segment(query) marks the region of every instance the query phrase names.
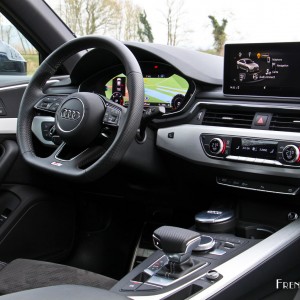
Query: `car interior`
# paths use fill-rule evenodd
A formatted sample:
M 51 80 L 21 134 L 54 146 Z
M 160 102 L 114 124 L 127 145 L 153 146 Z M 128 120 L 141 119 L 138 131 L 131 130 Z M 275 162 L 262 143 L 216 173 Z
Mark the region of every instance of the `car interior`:
M 300 263 L 299 177 L 300 157 L 300 90 L 298 78 L 300 42 L 226 44 L 224 57 L 183 48 L 143 42 L 121 42 L 113 38 L 96 35 L 77 37 L 44 1 L 29 0 L 17 1 L 1 0 L 0 11 L 26 38 L 39 52 L 40 65 L 32 76 L 27 76 L 24 60 L 19 58 L 5 70 L 16 74 L 0 74 L 0 299 L 132 299 L 136 300 L 227 299 L 295 299 L 299 297 Z

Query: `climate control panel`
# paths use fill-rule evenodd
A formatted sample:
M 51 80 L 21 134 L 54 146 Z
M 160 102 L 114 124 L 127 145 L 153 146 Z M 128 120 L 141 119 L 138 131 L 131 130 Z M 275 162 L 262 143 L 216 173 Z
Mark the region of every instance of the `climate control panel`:
M 208 134 L 200 134 L 200 141 L 206 155 L 212 158 L 223 159 L 227 160 L 261 164 L 277 166 L 281 166 L 300 167 L 300 143 L 291 141 L 274 140 L 254 138 L 233 136 L 216 135 Z

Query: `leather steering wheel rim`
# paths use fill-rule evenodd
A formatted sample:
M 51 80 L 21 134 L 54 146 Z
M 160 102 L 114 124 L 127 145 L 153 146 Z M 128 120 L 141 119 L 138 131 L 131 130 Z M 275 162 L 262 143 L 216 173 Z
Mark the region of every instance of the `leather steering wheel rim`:
M 139 65 L 135 57 L 129 49 L 122 43 L 112 38 L 97 36 L 86 36 L 77 38 L 66 43 L 61 46 L 49 55 L 43 62 L 34 74 L 25 91 L 20 106 L 17 127 L 17 138 L 21 154 L 29 164 L 36 167 L 41 170 L 74 180 L 83 181 L 90 181 L 101 177 L 113 168 L 120 160 L 134 139 L 142 117 L 144 101 L 144 89 L 143 76 Z M 79 52 L 90 48 L 100 48 L 105 49 L 117 56 L 125 68 L 127 79 L 127 87 L 130 99 L 128 107 L 125 113 L 123 112 L 122 117 L 117 134 L 113 142 L 103 155 L 85 169 L 80 168 L 81 161 L 64 161 L 54 165 L 55 156 L 51 156 L 44 158 L 37 156 L 34 149 L 31 128 L 32 122 L 35 115 L 35 104 L 44 96 L 43 89 L 48 81 L 66 59 Z M 82 156 L 82 160 L 87 159 Z

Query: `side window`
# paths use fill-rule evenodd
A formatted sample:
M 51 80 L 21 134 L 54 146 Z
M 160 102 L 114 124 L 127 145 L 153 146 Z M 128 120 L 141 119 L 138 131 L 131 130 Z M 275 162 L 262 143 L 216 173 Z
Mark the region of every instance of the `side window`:
M 8 21 L 0 12 L 0 83 L 1 79 L 4 75 L 32 75 L 35 71 L 39 65 L 39 56 L 37 51 L 21 33 L 17 30 L 13 24 Z

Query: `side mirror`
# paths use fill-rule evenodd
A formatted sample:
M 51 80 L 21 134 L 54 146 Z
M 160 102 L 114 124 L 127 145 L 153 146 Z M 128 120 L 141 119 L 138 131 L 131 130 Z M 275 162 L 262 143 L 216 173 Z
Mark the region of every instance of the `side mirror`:
M 27 75 L 27 63 L 24 58 L 17 50 L 6 43 L 2 41 L 0 41 L 0 75 Z

